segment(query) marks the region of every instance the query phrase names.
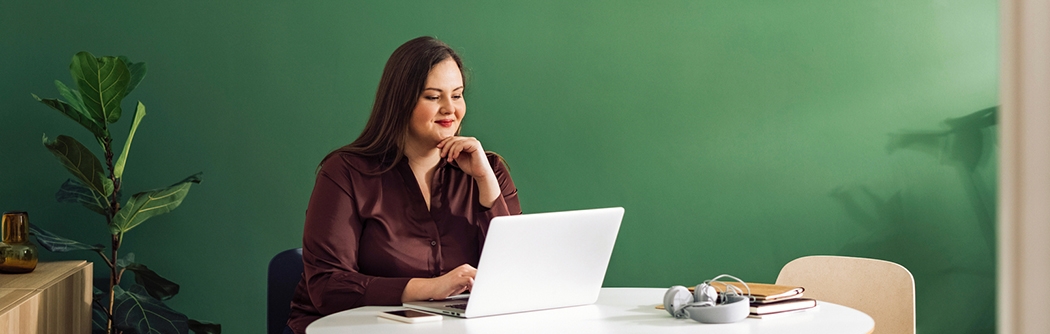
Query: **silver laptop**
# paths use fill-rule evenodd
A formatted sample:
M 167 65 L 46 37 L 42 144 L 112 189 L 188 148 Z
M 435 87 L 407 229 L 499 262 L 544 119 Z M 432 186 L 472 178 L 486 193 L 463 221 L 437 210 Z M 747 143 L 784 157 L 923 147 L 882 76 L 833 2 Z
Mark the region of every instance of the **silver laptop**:
M 609 208 L 496 217 L 491 221 L 477 270 L 473 287 L 468 297 L 458 297 L 445 300 L 403 303 L 405 307 L 454 316 L 468 318 L 592 304 L 596 301 L 600 291 L 624 212 L 623 207 Z

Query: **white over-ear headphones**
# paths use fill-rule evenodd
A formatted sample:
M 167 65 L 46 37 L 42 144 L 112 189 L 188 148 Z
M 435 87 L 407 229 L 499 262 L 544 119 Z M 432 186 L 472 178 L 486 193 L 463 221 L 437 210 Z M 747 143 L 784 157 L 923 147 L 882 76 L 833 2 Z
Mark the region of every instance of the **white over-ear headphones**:
M 702 323 L 729 323 L 738 321 L 747 317 L 750 312 L 749 308 L 751 299 L 750 289 L 745 282 L 731 275 L 721 274 L 696 286 L 692 294 L 685 286 L 673 286 L 666 292 L 663 301 L 664 307 L 674 318 L 683 318 L 687 317 Z M 723 278 L 729 278 L 735 280 L 748 289 L 745 297 L 742 291 L 735 286 L 717 281 Z M 725 293 L 720 298 L 717 290 L 712 284 L 723 284 Z

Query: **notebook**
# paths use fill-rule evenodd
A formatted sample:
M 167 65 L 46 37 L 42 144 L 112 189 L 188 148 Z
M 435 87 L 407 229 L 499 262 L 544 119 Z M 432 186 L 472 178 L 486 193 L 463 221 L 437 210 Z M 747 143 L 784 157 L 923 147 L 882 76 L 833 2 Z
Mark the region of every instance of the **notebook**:
M 749 292 L 753 298 L 752 304 L 761 303 L 768 303 L 802 297 L 805 290 L 804 287 L 798 286 L 782 285 L 748 282 L 746 287 L 738 282 L 722 282 L 720 281 L 712 285 L 720 294 L 725 292 L 726 286 L 730 285 L 735 287 L 745 293 Z M 690 290 L 694 290 L 691 286 Z
M 459 317 L 469 318 L 591 304 L 597 301 L 624 212 L 622 207 L 608 208 L 518 215 L 496 217 L 491 221 L 477 269 L 473 287 L 468 297 L 434 301 L 406 302 L 405 307 Z

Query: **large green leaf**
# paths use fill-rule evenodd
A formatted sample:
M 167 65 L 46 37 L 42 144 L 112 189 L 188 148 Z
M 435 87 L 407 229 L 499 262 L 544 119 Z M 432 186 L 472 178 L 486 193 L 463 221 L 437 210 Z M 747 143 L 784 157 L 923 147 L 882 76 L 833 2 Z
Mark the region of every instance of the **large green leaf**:
M 118 286 L 114 286 L 114 304 L 113 311 L 115 327 L 120 330 L 129 333 L 149 334 L 188 333 L 187 316 L 170 308 L 159 300 L 148 295 L 142 286 L 132 285 L 127 291 Z
M 110 57 L 96 58 L 88 52 L 80 52 L 75 55 L 70 66 L 71 73 L 76 82 L 88 112 L 97 123 L 114 123 L 119 120 L 121 113 L 120 103 L 125 94 L 131 78 L 131 74 L 126 64 L 117 57 Z
M 120 268 L 125 268 L 134 263 L 135 256 L 133 252 L 128 252 L 124 257 L 119 259 L 116 261 L 116 265 Z
M 78 203 L 97 213 L 108 216 L 110 205 L 108 198 L 90 189 L 80 182 L 73 179 L 68 179 L 62 185 L 56 195 L 56 201 L 66 203 Z
M 121 179 L 130 147 L 138 126 L 146 113 L 146 109 L 140 101 L 137 105 L 136 110 L 127 139 L 124 144 L 123 150 L 114 165 L 114 175 L 116 179 Z
M 129 70 L 130 74 L 130 78 L 128 86 L 125 92 L 125 96 L 129 95 L 137 86 L 146 74 L 146 62 L 133 63 L 125 56 L 119 56 L 118 58 L 124 62 L 127 66 Z
M 45 134 L 43 138 L 43 143 L 75 177 L 90 189 L 104 196 L 108 196 L 112 193 L 113 187 L 113 181 L 105 177 L 103 168 L 99 160 L 83 145 L 74 138 L 62 135 L 58 136 L 54 141 L 49 141 Z
M 196 334 L 221 334 L 221 325 L 219 324 L 198 321 L 193 319 L 188 319 L 189 328 Z
M 130 263 L 125 268 L 135 273 L 135 281 L 144 287 L 146 292 L 151 296 L 160 300 L 166 300 L 171 298 L 179 292 L 180 286 L 173 282 L 164 278 L 153 271 L 146 266 L 138 263 Z
M 98 138 L 105 138 L 110 136 L 107 128 L 95 122 L 91 117 L 77 110 L 74 106 L 60 100 L 54 99 L 43 99 L 34 94 L 32 96 L 38 101 L 60 112 L 84 127 L 94 134 Z
M 151 217 L 169 212 L 181 204 L 193 183 L 200 183 L 202 173 L 197 173 L 169 187 L 137 193 L 130 198 L 113 219 L 111 229 L 121 234 L 125 233 Z
M 99 244 L 93 245 L 86 244 L 58 236 L 48 231 L 39 228 L 34 225 L 30 224 L 30 233 L 37 238 L 37 243 L 49 251 L 56 252 L 66 252 L 76 250 L 91 250 L 96 251 L 104 249 L 105 247 Z
M 63 82 L 59 80 L 55 80 L 55 84 L 59 92 L 73 108 L 81 113 L 81 114 L 86 116 L 89 115 L 87 107 L 84 105 L 83 98 L 78 90 L 70 89 Z

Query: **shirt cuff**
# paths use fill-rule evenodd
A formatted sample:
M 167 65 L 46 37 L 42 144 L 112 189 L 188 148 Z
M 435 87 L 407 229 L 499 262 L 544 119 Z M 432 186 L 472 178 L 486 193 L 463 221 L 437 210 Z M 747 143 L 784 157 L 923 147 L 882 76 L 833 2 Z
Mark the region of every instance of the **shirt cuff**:
M 490 221 L 494 218 L 500 216 L 507 216 L 511 215 L 510 211 L 504 198 L 504 196 L 500 195 L 496 199 L 493 203 L 491 208 L 485 209 L 485 206 L 480 205 L 477 207 L 484 209 L 478 212 L 478 216 L 484 221 Z
M 402 305 L 402 296 L 407 285 L 411 278 L 399 278 L 375 277 L 369 282 L 366 292 L 359 303 L 362 306 L 372 305 L 377 306 L 398 306 Z

